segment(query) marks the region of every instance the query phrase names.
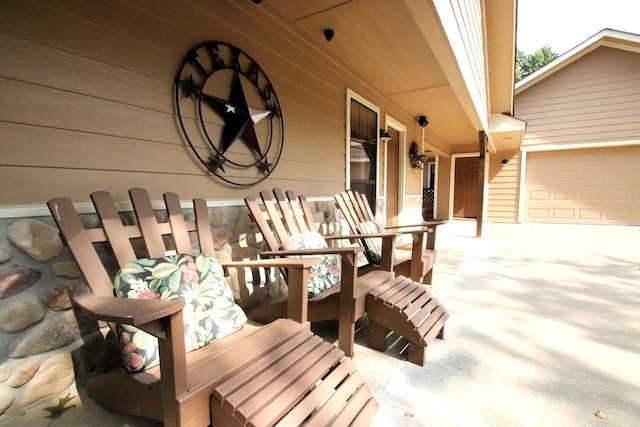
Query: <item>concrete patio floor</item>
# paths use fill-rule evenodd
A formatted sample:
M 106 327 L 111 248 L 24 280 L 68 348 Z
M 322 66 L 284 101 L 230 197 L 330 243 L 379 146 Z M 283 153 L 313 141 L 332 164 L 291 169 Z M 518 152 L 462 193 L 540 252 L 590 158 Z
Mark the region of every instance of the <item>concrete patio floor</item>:
M 438 231 L 438 260 L 433 285 L 451 314 L 443 341 L 438 340 L 428 349 L 426 366 L 420 367 L 358 347 L 355 360 L 377 394 L 381 409 L 373 425 L 381 426 L 640 426 L 640 227 L 487 224 L 482 239 L 475 239 L 475 222 L 451 221 Z
M 380 404 L 380 411 L 374 421 L 373 426 L 630 426 L 640 424 L 640 244 L 640 227 L 486 224 L 483 239 L 475 239 L 475 221 L 450 221 L 438 230 L 438 260 L 434 275 L 434 289 L 451 314 L 444 340 L 438 340 L 428 348 L 426 366 L 420 367 L 405 361 L 402 340 L 384 353 L 366 348 L 366 320 L 359 325 L 354 361 L 372 388 Z M 25 417 L 21 425 L 48 426 L 90 425 L 95 426 L 157 426 L 153 422 L 109 413 L 97 407 L 81 391 L 76 406 L 55 420 Z M 334 339 L 335 324 L 319 324 L 314 329 L 328 340 Z

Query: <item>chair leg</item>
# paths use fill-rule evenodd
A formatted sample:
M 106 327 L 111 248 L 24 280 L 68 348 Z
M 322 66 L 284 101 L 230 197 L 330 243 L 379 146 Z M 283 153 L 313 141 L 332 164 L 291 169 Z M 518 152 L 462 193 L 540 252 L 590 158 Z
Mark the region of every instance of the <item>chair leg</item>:
M 355 336 L 355 323 L 351 321 L 343 320 L 342 319 L 339 321 L 338 332 L 338 347 L 343 350 L 346 356 L 352 357 L 354 352 Z
M 390 330 L 378 323 L 369 319 L 369 330 L 368 345 L 369 347 L 383 352 L 386 351 L 387 344 L 386 343 L 386 338 L 390 331 Z
M 422 279 L 422 283 L 427 285 L 431 285 L 432 283 L 433 269 L 432 267 Z
M 439 332 L 437 336 L 438 339 L 444 339 L 445 329 L 444 325 Z
M 421 345 L 409 342 L 408 351 L 408 361 L 415 364 L 420 366 L 424 366 L 425 361 L 426 357 L 426 347 Z

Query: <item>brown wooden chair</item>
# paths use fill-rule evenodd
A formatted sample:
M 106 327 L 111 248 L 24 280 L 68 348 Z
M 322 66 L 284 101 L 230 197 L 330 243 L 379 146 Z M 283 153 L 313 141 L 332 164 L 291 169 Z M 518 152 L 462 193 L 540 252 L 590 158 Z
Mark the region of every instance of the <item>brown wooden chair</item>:
M 397 274 L 409 277 L 415 281 L 431 285 L 433 269 L 436 261 L 435 243 L 437 226 L 443 223 L 443 221 L 424 221 L 419 224 L 385 227 L 381 232 L 388 233 L 412 234 L 412 241 L 411 246 L 399 244 L 394 248 L 393 259 L 393 271 Z M 375 218 L 367 199 L 366 195 L 348 190 L 335 195 L 336 204 L 349 226 L 353 235 L 364 234 L 361 229 L 363 224 L 375 222 Z M 360 236 L 360 243 L 365 249 L 365 256 L 372 265 L 380 264 L 377 258 L 371 251 L 364 238 L 372 238 L 370 233 L 366 236 Z M 382 254 L 386 251 L 383 247 Z
M 310 208 L 302 195 L 299 199 L 291 192 L 285 193 L 275 188 L 272 192 L 260 191 L 260 201 L 255 197 L 246 197 L 245 201 L 252 219 L 258 227 L 269 249 L 261 253 L 262 257 L 320 256 L 335 254 L 341 258 L 341 277 L 340 284 L 332 287 L 308 299 L 308 320 L 311 322 L 327 320 L 338 320 L 338 347 L 349 356 L 353 355 L 355 335 L 355 322 L 366 313 L 366 298 L 370 291 L 393 278 L 392 271 L 378 270 L 359 276 L 357 265 L 357 255 L 363 251 L 361 247 L 324 248 L 289 250 L 283 250 L 283 243 L 292 236 L 317 231 Z M 263 322 L 282 317 L 289 301 L 282 298 L 275 298 L 267 304 L 251 310 L 249 314 L 252 319 Z M 297 292 L 295 284 L 289 281 L 289 271 L 281 270 L 288 284 L 288 292 Z
M 112 332 L 117 335 L 115 324 L 134 326 L 158 338 L 160 365 L 135 373 L 127 372 L 124 367 L 85 378 L 88 395 L 106 409 L 162 421 L 167 426 L 259 426 L 284 425 L 297 426 L 307 422 L 325 425 L 368 425 L 378 408 L 378 403 L 351 361 L 343 352 L 312 333 L 306 318 L 307 306 L 306 282 L 310 268 L 319 258 L 261 260 L 225 263 L 224 267 L 264 267 L 287 268 L 292 290 L 289 294 L 288 319 L 280 319 L 264 326 L 246 324 L 239 330 L 198 349 L 185 353 L 185 326 L 183 318 L 183 302 L 172 300 L 151 300 L 114 297 L 113 282 L 96 249 L 108 242 L 120 268 L 141 257 L 135 253 L 136 241 L 143 239 L 147 257 L 164 258 L 170 248 L 181 254 L 199 253 L 214 256 L 214 249 L 206 203 L 203 199 L 194 199 L 195 220 L 185 220 L 177 194 L 164 193 L 168 221 L 159 223 L 146 190 L 136 188 L 129 191 L 137 220 L 135 225 L 124 225 L 121 217 L 129 214 L 119 212 L 108 192 L 95 192 L 91 196 L 102 227 L 86 229 L 68 197 L 49 200 L 48 206 L 61 232 L 61 236 L 78 264 L 92 293 L 74 297 L 74 303 L 79 315 L 87 315 L 109 322 Z
M 338 346 L 348 355 L 353 354 L 355 329 L 355 322 L 367 313 L 369 322 L 369 346 L 385 352 L 391 331 L 398 333 L 410 341 L 408 356 L 410 361 L 423 365 L 426 346 L 437 337 L 443 338 L 445 320 L 450 316 L 427 287 L 403 276 L 396 277 L 390 270 L 394 233 L 382 233 L 387 256 L 383 263 L 388 269 L 358 271 L 356 255 L 364 249 L 360 246 L 317 249 L 284 250 L 285 243 L 293 236 L 315 232 L 319 229 L 314 222 L 312 212 L 304 196 L 297 196 L 293 192 L 276 189 L 260 192 L 259 197 L 247 197 L 245 200 L 253 220 L 257 225 L 269 249 L 261 253 L 261 257 L 282 257 L 312 255 L 340 254 L 342 262 L 342 279 L 340 284 L 309 298 L 309 321 L 338 319 Z M 286 303 L 275 301 L 251 311 L 250 316 L 269 319 L 280 317 Z M 346 236 L 333 236 L 343 240 Z M 293 284 L 289 281 L 289 293 Z

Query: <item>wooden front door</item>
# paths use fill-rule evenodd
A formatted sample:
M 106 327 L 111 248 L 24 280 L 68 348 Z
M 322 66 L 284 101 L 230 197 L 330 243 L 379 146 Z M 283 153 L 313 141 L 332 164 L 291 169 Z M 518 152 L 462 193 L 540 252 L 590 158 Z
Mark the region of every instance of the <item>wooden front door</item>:
M 387 142 L 386 176 L 387 181 L 385 193 L 385 198 L 386 204 L 385 208 L 386 212 L 386 226 L 397 226 L 398 212 L 398 201 L 399 179 L 399 143 L 400 135 L 399 131 L 389 128 L 388 130 L 391 140 Z
M 479 182 L 479 157 L 462 157 L 455 160 L 454 192 L 453 217 L 476 218 L 479 216 L 479 190 L 478 186 Z

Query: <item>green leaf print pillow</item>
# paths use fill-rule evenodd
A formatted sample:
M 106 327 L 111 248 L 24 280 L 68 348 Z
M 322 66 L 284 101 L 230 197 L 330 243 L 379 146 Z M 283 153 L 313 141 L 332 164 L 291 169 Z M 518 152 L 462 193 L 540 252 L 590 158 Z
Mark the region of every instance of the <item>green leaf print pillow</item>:
M 176 300 L 184 302 L 183 316 L 184 322 L 185 347 L 187 352 L 204 346 L 241 328 L 247 320 L 245 313 L 234 301 L 232 291 L 224 278 L 222 267 L 215 258 L 200 253 L 190 255 L 172 255 L 161 258 L 143 258 L 130 263 L 121 268 L 114 280 L 115 296 L 128 298 L 147 299 Z M 128 325 L 119 325 L 119 337 L 124 366 L 132 372 L 143 370 L 159 363 L 157 338 L 135 327 Z
M 321 261 L 311 267 L 308 279 L 308 296 L 313 297 L 330 288 L 338 284 L 341 279 L 341 260 L 339 256 L 334 254 L 321 255 Z M 285 239 L 282 243 L 282 248 L 286 250 L 307 249 L 321 249 L 328 248 L 326 241 L 320 233 L 316 232 L 306 232 L 292 235 Z

